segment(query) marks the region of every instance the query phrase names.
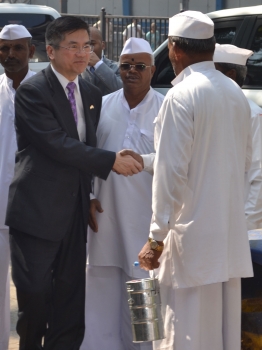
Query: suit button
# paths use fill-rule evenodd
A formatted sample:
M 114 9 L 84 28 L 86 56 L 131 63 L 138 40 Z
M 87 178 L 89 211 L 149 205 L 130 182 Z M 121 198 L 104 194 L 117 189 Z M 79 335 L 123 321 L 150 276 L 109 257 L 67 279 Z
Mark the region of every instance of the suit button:
M 76 192 L 73 192 L 72 195 L 74 198 L 76 196 Z

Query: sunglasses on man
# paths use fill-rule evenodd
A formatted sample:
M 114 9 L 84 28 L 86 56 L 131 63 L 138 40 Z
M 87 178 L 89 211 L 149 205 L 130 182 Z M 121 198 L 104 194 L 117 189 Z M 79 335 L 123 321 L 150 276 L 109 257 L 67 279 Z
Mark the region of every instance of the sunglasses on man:
M 128 63 L 121 63 L 123 64 L 119 64 L 121 65 L 119 66 L 121 70 L 126 71 L 131 70 L 131 68 L 133 68 L 137 70 L 138 71 L 143 71 L 147 68 L 152 66 L 148 66 L 144 64 L 136 64 L 132 65 Z

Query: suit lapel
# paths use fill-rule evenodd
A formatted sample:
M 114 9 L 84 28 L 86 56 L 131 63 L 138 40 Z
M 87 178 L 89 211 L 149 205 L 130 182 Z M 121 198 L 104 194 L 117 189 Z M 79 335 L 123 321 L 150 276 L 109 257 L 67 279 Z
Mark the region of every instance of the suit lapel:
M 96 110 L 98 107 L 95 102 L 91 89 L 86 85 L 81 77 L 79 81 L 80 92 L 81 94 L 84 112 L 86 125 L 86 143 L 91 146 L 95 147 L 96 145 L 96 134 L 95 125 L 97 110 Z
M 53 96 L 55 103 L 56 108 L 59 110 L 59 113 L 54 116 L 59 122 L 59 123 L 67 133 L 71 137 L 79 140 L 79 137 L 76 124 L 74 118 L 70 103 L 61 84 L 52 70 L 50 65 L 43 71 L 53 92 L 52 96 Z

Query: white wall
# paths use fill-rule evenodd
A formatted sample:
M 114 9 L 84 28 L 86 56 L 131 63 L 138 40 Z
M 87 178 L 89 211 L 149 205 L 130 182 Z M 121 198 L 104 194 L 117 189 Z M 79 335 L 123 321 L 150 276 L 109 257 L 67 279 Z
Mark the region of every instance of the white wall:
M 180 0 L 130 0 L 132 4 L 132 15 L 143 16 L 170 17 L 179 12 L 180 8 Z M 105 7 L 108 14 L 117 15 L 122 15 L 122 0 L 68 0 L 68 13 L 75 14 L 80 14 L 99 15 L 102 7 Z M 214 11 L 216 10 L 216 0 L 189 0 L 189 10 L 196 10 L 204 12 L 204 13 Z M 225 0 L 225 8 L 229 8 L 249 6 L 258 5 L 262 5 L 262 0 Z M 61 0 L 31 0 L 31 3 L 51 6 L 60 12 L 61 6 Z
M 262 3 L 262 1 L 260 0 L 226 0 L 225 7 L 227 8 L 244 7 L 250 6 L 261 5 Z
M 147 16 L 149 16 L 170 17 L 179 12 L 180 6 L 180 1 L 178 0 L 131 0 L 132 2 L 132 15 Z

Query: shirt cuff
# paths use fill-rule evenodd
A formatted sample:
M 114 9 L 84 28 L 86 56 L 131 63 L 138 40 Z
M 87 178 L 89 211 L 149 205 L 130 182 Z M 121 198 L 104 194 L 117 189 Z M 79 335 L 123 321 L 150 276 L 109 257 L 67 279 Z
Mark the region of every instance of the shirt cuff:
M 90 193 L 90 201 L 94 199 L 96 199 L 96 198 L 93 193 Z
M 144 166 L 143 170 L 149 172 L 151 174 L 153 174 L 153 170 L 155 155 L 154 153 L 150 154 L 142 155 L 141 156 L 143 160 Z
M 94 66 L 95 69 L 99 69 L 98 68 L 102 63 L 103 65 L 103 61 L 101 60 L 97 62 Z
M 164 234 L 158 233 L 154 233 L 150 232 L 149 237 L 157 241 L 164 241 L 165 237 L 166 239 L 167 233 L 163 235 Z

